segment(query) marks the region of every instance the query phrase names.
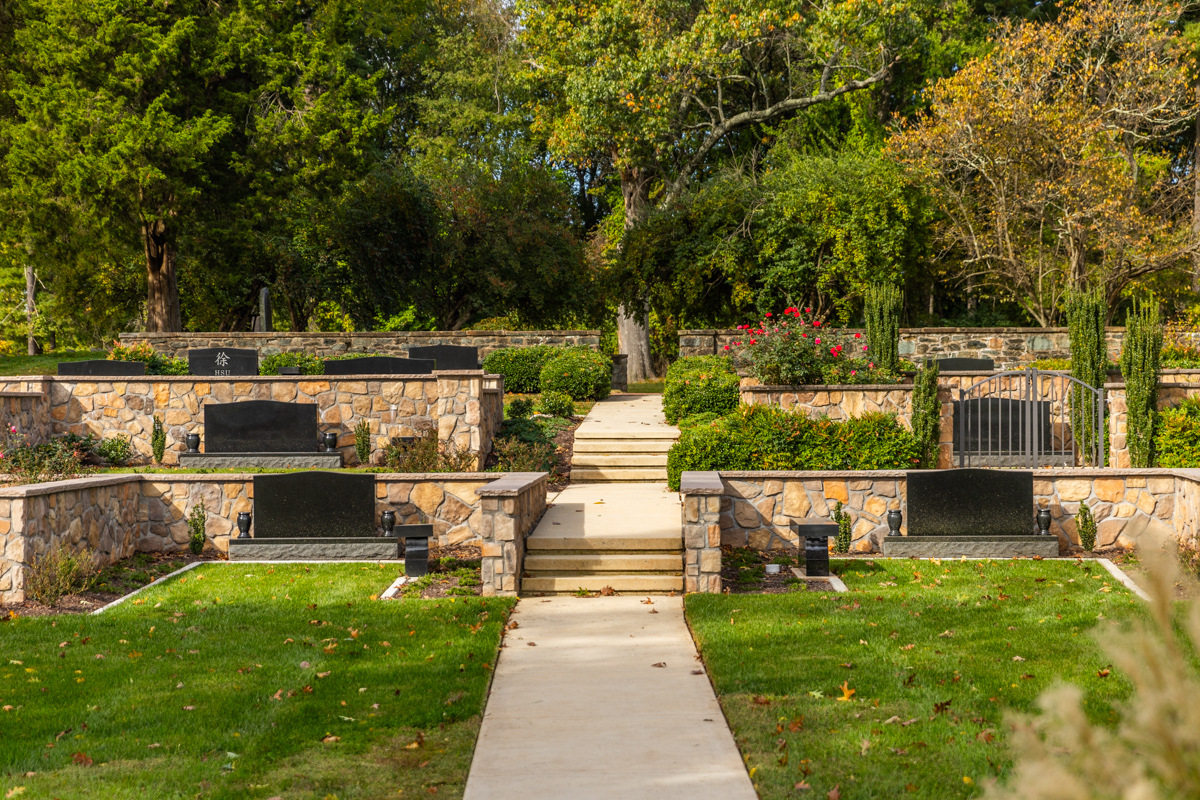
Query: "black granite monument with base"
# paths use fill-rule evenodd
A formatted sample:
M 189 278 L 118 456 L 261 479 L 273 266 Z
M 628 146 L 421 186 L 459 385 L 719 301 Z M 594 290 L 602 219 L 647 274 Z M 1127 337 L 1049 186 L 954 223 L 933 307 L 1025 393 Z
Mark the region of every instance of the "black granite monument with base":
M 431 374 L 435 368 L 435 361 L 427 359 L 410 359 L 387 356 L 370 356 L 361 358 L 324 360 L 324 371 L 326 375 L 404 375 Z
M 395 560 L 401 556 L 398 538 L 378 534 L 375 519 L 375 479 L 373 475 L 326 472 L 305 472 L 254 476 L 253 537 L 230 538 L 229 560 Z M 402 535 L 409 536 L 409 528 L 422 528 L 427 539 L 432 526 L 402 526 Z
M 57 374 L 61 376 L 127 377 L 134 376 L 142 376 L 146 374 L 146 363 L 139 361 L 124 361 L 100 359 L 69 362 L 59 362 L 57 366 Z
M 1033 473 L 1029 471 L 968 469 L 913 471 L 907 472 L 907 536 L 891 535 L 884 538 L 883 555 L 898 557 L 946 558 L 966 556 L 1005 558 L 1019 556 L 1056 557 L 1059 553 L 1059 538 L 1036 529 L 1033 493 Z
M 189 350 L 187 354 L 190 374 L 200 376 L 211 376 L 215 377 L 258 376 L 258 351 L 253 349 L 231 348 L 199 348 Z
M 989 358 L 956 358 L 949 358 L 937 359 L 936 362 L 941 372 L 956 371 L 995 371 L 994 360 Z
M 252 400 L 225 404 L 205 404 L 204 409 L 205 428 L 203 453 L 184 453 L 180 455 L 180 465 L 186 468 L 228 468 L 251 467 L 278 468 L 338 468 L 343 465 L 341 452 L 323 452 L 316 405 L 262 400 Z
M 436 361 L 436 370 L 476 370 L 480 369 L 478 349 L 474 347 L 453 345 L 433 345 L 427 346 L 410 347 L 408 355 L 410 359 L 423 359 Z

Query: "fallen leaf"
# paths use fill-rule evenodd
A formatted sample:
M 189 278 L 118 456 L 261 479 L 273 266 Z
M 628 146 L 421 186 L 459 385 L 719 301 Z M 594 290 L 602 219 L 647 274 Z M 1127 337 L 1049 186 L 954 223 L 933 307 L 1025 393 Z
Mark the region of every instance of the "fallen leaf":
M 423 746 L 424 737 L 422 732 L 418 732 L 415 741 L 405 746 L 405 749 L 412 750 L 418 749 Z
M 867 739 L 863 738 L 860 743 L 860 755 L 865 756 L 870 748 L 872 743 Z
M 327 671 L 325 672 L 321 672 L 316 674 L 317 679 L 322 679 L 328 677 L 331 673 L 331 671 Z
M 990 743 L 995 740 L 995 738 L 993 730 L 989 728 L 979 732 L 975 735 L 977 740 L 986 743 Z
M 614 596 L 618 593 L 610 586 L 604 586 L 600 591 L 600 596 Z
M 663 668 L 667 667 L 666 662 L 657 662 L 653 664 L 650 666 L 657 668 Z
M 696 670 L 691 670 L 691 674 L 694 675 L 703 675 L 704 671 L 700 669 L 694 669 Z
M 94 762 L 92 758 L 88 756 L 83 752 L 77 752 L 72 754 L 72 763 L 83 766 L 92 766 Z
M 844 668 L 850 669 L 854 669 L 854 664 L 851 662 L 844 662 L 839 665 L 840 666 Z
M 883 724 L 887 724 L 898 723 L 902 721 L 900 717 L 894 714 L 893 716 L 884 721 Z
M 839 688 L 842 693 L 842 696 L 837 698 L 838 701 L 850 701 L 852 697 L 857 691 L 848 687 L 848 682 L 844 681 Z
M 915 793 L 918 787 L 914 783 L 909 783 L 905 785 L 905 790 L 910 793 Z
M 653 603 L 652 599 L 648 596 L 645 600 L 641 601 L 639 601 L 643 604 L 652 605 Z
M 911 643 L 899 648 L 905 651 L 913 649 L 916 645 Z
M 954 636 L 954 632 L 948 629 L 937 636 L 940 638 L 951 638 Z
M 310 662 L 306 661 L 302 661 L 298 666 L 302 669 L 307 669 L 311 667 Z
M 946 701 L 935 703 L 934 708 L 934 713 L 937 714 L 945 713 L 948 709 L 952 703 L 952 699 Z
M 1097 672 L 1099 678 L 1104 678 L 1108 677 L 1111 673 L 1109 669 L 1102 669 Z
M 147 746 L 147 749 L 155 749 L 161 747 L 161 743 L 152 743 Z
M 1026 660 L 1024 657 L 1018 655 L 1013 657 L 1012 656 L 1012 661 L 1017 662 L 1022 662 Z
M 537 646 L 535 642 L 530 641 L 530 642 L 527 643 L 528 646 Z
M 322 743 L 332 743 L 340 741 L 340 736 L 328 735 L 322 739 Z
M 281 700 L 284 690 L 280 689 L 272 696 L 272 700 Z
M 756 695 L 753 699 L 753 704 L 758 705 L 765 706 L 770 705 L 770 699 L 763 695 Z
M 20 795 L 25 792 L 25 786 L 16 786 L 9 790 L 5 795 L 6 799 L 15 797 Z
M 835 785 L 835 787 L 827 792 L 827 800 L 840 800 L 841 796 L 840 789 L 840 783 L 839 785 Z
M 1022 674 L 1020 677 L 1025 680 L 1030 680 L 1034 679 L 1034 675 L 1030 674 Z
M 794 789 L 800 791 L 806 791 L 811 789 L 811 787 L 806 781 L 802 780 L 794 785 Z

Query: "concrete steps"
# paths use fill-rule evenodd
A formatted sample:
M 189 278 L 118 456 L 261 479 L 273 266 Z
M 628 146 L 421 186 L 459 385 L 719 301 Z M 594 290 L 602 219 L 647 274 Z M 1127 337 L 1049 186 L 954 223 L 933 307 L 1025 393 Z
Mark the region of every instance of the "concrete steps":
M 611 398 L 595 405 L 585 420 L 575 432 L 571 481 L 583 483 L 636 482 L 665 482 L 668 451 L 678 437 L 678 430 L 663 422 L 660 396 L 629 396 Z
M 665 483 L 667 474 L 665 462 L 662 467 L 636 467 L 616 466 L 598 467 L 573 465 L 571 475 L 572 482 L 579 483 L 647 482 Z
M 619 593 L 638 593 L 650 594 L 674 592 L 681 593 L 683 589 L 683 575 L 624 574 L 532 574 L 522 579 L 522 594 L 545 594 L 552 595 L 571 594 L 581 589 L 591 592 L 597 592 L 610 588 Z
M 648 552 L 638 551 L 604 552 L 595 551 L 581 552 L 558 551 L 554 552 L 530 552 L 525 557 L 525 570 L 530 573 L 575 573 L 608 574 L 643 573 L 648 572 L 681 574 L 683 567 L 682 552 Z

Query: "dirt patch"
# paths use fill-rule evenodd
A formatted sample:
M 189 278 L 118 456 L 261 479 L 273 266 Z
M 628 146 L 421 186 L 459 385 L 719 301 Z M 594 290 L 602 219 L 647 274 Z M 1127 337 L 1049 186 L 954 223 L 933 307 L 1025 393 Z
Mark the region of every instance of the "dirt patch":
M 168 553 L 138 553 L 102 569 L 89 590 L 65 596 L 59 599 L 53 607 L 30 599 L 18 604 L 0 604 L 0 617 L 11 615 L 34 617 L 90 613 L 190 563 L 223 560 L 224 556 L 209 548 L 198 556 L 186 550 Z
M 556 461 L 555 468 L 548 481 L 557 488 L 564 488 L 570 484 L 570 479 L 575 431 L 583 421 L 582 417 L 572 418 L 572 424 L 557 432 L 553 440 L 556 450 Z
M 797 591 L 832 591 L 832 585 L 827 581 L 806 581 L 795 576 L 790 569 L 798 563 L 796 557 L 776 551 L 762 551 L 751 548 L 736 548 L 726 544 L 722 549 L 722 582 L 723 592 L 731 594 L 779 594 Z M 779 564 L 778 573 L 766 573 L 766 567 L 770 564 Z
M 403 597 L 429 599 L 464 596 L 479 596 L 483 593 L 480 575 L 481 550 L 478 545 L 464 544 L 449 546 L 431 544 L 429 559 L 429 573 L 412 583 L 405 585 L 399 594 Z

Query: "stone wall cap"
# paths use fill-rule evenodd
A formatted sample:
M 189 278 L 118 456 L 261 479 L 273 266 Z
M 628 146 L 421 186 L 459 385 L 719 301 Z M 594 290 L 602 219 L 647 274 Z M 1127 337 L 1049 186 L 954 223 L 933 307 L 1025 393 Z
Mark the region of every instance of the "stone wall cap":
M 548 472 L 516 472 L 506 474 L 478 490 L 476 494 L 482 497 L 515 496 L 539 484 L 543 484 L 548 478 Z M 497 473 L 489 473 L 494 476 Z
M 740 391 L 756 393 L 785 392 L 795 393 L 799 392 L 858 391 L 882 391 L 901 390 L 911 392 L 914 388 L 912 384 L 898 384 L 855 384 L 833 385 L 816 384 L 810 385 L 746 385 L 740 387 Z
M 482 338 L 492 336 L 531 336 L 535 335 L 552 336 L 586 335 L 599 336 L 600 330 L 474 330 L 470 331 L 381 331 L 359 332 L 306 332 L 284 331 L 258 332 L 132 332 L 119 334 L 119 339 L 187 339 L 224 338 L 254 340 L 259 339 L 266 340 L 282 338 L 335 339 L 353 338 L 384 339 L 463 338 Z
M 815 471 L 721 471 L 717 473 L 723 479 L 745 480 L 810 479 L 884 479 L 905 479 L 909 472 L 925 472 L 933 470 L 843 470 Z M 1086 467 L 1043 468 L 1031 469 L 1034 479 L 1059 478 L 1117 478 L 1140 477 L 1184 477 L 1200 481 L 1200 469 L 1186 470 L 1165 468 L 1125 469 Z
M 955 334 L 989 334 L 1002 335 L 1006 334 L 1037 335 L 1067 335 L 1070 329 L 1063 327 L 1048 328 L 1032 327 L 988 327 L 980 328 L 958 327 L 930 327 L 928 328 L 899 328 L 900 333 L 940 335 Z M 694 334 L 738 335 L 744 332 L 735 329 L 718 329 L 714 330 L 680 330 L 676 332 L 681 335 Z M 1122 326 L 1106 326 L 1106 332 L 1122 332 L 1126 329 Z M 863 328 L 837 327 L 835 331 L 863 331 Z
M 680 493 L 688 495 L 722 495 L 725 490 L 719 473 L 715 471 L 685 471 L 681 474 L 680 485 Z
M 48 395 L 44 392 L 5 391 L 0 391 L 0 397 L 10 397 L 19 398 L 23 397 L 44 398 Z
M 0 487 L 0 498 L 8 499 L 13 498 L 24 498 L 43 495 L 130 483 L 140 483 L 143 475 L 137 474 L 106 474 L 61 481 L 55 481 L 6 487 Z
M 350 375 L 260 375 L 238 376 L 173 375 L 105 376 L 68 376 L 48 375 L 43 377 L 59 383 L 101 382 L 150 383 L 161 382 L 176 383 L 204 383 L 281 382 L 322 381 L 339 382 L 368 380 L 395 381 L 435 381 L 439 374 L 452 376 L 458 373 L 435 373 L 429 374 L 372 374 Z M 479 375 L 482 371 L 476 371 L 473 375 Z

